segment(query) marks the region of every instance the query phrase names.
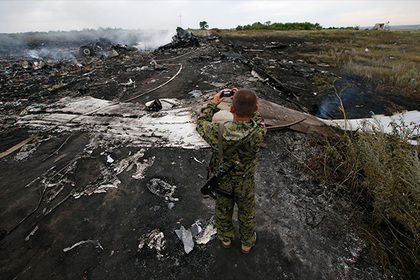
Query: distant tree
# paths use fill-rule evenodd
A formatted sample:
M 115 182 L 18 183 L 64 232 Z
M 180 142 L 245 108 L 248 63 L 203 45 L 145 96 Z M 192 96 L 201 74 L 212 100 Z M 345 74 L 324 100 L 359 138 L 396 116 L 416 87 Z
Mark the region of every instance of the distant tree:
M 318 30 L 322 29 L 322 25 L 321 27 L 318 23 L 313 24 L 308 22 L 300 23 L 296 22 L 292 23 L 272 23 L 268 21 L 263 24 L 260 22 L 256 22 L 251 25 L 238 26 L 235 30 L 258 30 L 262 29 L 275 30 Z
M 206 21 L 202 21 L 198 24 L 200 25 L 200 29 L 208 29 L 209 27 L 209 26 Z

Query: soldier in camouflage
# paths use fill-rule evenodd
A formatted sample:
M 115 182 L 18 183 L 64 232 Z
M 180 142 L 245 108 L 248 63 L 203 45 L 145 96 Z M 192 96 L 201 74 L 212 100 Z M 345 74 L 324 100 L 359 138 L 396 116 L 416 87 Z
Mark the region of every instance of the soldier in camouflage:
M 218 194 L 215 204 L 215 222 L 219 238 L 222 242 L 223 247 L 229 248 L 235 235 L 232 219 L 234 204 L 237 203 L 240 240 L 242 244 L 241 251 L 247 254 L 256 243 L 256 230 L 254 176 L 257 161 L 256 156 L 262 143 L 263 138 L 267 131 L 262 118 L 258 111 L 257 98 L 254 92 L 244 88 L 239 90 L 234 88 L 233 104 L 230 108 L 235 120 L 224 123 L 221 140 L 218 139 L 219 131 L 219 124 L 212 121 L 212 117 L 218 111 L 217 107 L 225 98 L 220 96 L 224 90 L 216 94 L 213 99 L 202 112 L 198 118 L 197 131 L 211 147 L 212 157 L 209 168 L 212 173 L 217 173 L 234 164 L 238 164 L 230 173 L 223 177 L 220 188 L 232 194 L 233 199 Z M 218 155 L 219 141 L 222 141 L 223 151 L 222 161 Z

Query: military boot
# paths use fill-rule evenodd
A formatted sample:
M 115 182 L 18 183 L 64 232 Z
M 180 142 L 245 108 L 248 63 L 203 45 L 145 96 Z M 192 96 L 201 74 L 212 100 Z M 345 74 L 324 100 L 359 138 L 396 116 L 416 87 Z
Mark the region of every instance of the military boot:
M 250 252 L 252 247 L 249 247 L 242 244 L 241 248 L 241 252 L 245 254 L 251 253 Z
M 226 249 L 231 247 L 231 240 L 226 240 L 221 242 L 223 243 L 222 244 L 223 248 L 227 248 Z

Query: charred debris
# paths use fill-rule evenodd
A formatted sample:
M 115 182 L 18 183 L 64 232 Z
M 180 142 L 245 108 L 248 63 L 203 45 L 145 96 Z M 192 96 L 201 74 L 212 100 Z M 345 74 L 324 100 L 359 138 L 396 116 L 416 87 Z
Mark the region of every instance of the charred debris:
M 95 97 L 108 99 L 121 98 L 128 96 L 125 92 L 130 91 L 127 87 L 136 88 L 135 80 L 141 80 L 143 84 L 152 81 L 153 71 L 163 71 L 167 68 L 153 58 L 163 55 L 169 58 L 181 54 L 185 54 L 191 51 L 197 52 L 200 39 L 182 28 L 177 28 L 177 32 L 170 43 L 164 45 L 153 51 L 137 51 L 136 47 L 122 44 L 113 44 L 107 38 L 100 38 L 92 42 L 78 46 L 49 46 L 41 42 L 26 49 L 19 48 L 20 55 L 13 53 L 14 49 L 3 48 L 0 70 L 1 110 L 6 111 L 10 109 L 16 112 L 23 111 L 26 107 L 47 101 L 51 99 L 56 100 L 64 96 L 72 96 L 89 95 Z M 230 42 L 222 42 L 216 37 L 209 37 L 201 40 L 201 55 L 193 55 L 189 61 L 193 63 L 203 62 L 234 61 L 245 65 L 251 69 L 251 77 L 248 82 L 260 82 L 268 84 L 278 93 L 274 101 L 282 104 L 287 103 L 295 109 L 309 113 L 316 114 L 318 109 L 313 97 L 313 87 L 310 80 L 311 75 L 321 72 L 326 72 L 328 65 L 311 66 L 302 60 L 279 60 L 264 57 L 271 54 L 281 55 L 285 49 L 299 46 L 277 42 L 269 42 L 263 46 L 257 45 L 240 45 Z M 286 77 L 291 77 L 290 72 L 292 72 L 293 80 L 280 81 L 285 72 L 289 73 Z M 281 65 L 281 73 L 276 73 L 274 65 Z M 229 44 L 223 48 L 224 43 Z
M 250 259 L 244 259 L 235 251 L 220 251 L 212 218 L 213 202 L 202 197 L 197 186 L 204 183 L 209 154 L 204 143 L 194 133 L 194 123 L 200 109 L 218 89 L 239 86 L 254 88 L 261 98 L 304 112 L 314 113 L 318 110 L 310 77 L 321 72 L 328 72 L 330 67 L 288 57 L 287 51 L 302 43 L 235 41 L 212 36 L 201 38 L 179 28 L 171 43 L 154 50 L 140 51 L 131 46 L 111 44 L 103 39 L 70 47 L 57 45 L 53 50 L 40 45 L 26 50 L 16 57 L 11 49 L 0 59 L 1 191 L 1 275 L 6 279 L 50 278 L 59 275 L 63 279 L 135 278 L 140 272 L 143 277 L 169 279 L 195 278 L 198 270 L 205 279 L 219 279 L 221 270 L 225 271 L 226 279 L 242 279 L 246 277 L 257 279 L 376 279 L 384 276 L 383 271 L 368 259 L 369 245 L 346 221 L 331 200 L 334 194 L 308 174 L 303 173 L 300 167 L 312 148 L 305 144 L 304 134 L 289 132 L 268 135 L 267 148 L 262 151 L 263 160 L 257 172 L 257 197 L 259 224 L 259 243 Z M 400 279 L 398 273 L 385 272 L 395 279 Z M 232 267 L 225 268 L 233 260 Z
M 115 98 L 127 89 L 119 86 L 136 88 L 134 82 L 125 76 L 136 76 L 138 80 L 144 80 L 153 75 L 154 70 L 161 71 L 167 69 L 153 60 L 153 51 L 138 51 L 136 47 L 122 44 L 113 44 L 107 38 L 100 38 L 88 44 L 84 44 L 77 48 L 73 45 L 53 46 L 48 46 L 42 42 L 37 45 L 31 45 L 26 49 L 21 48 L 14 54 L 15 50 L 2 46 L 2 58 L 0 62 L 0 71 L 1 108 L 2 112 L 12 109 L 15 113 L 28 106 L 59 99 L 64 96 L 84 95 L 88 94 L 95 97 L 110 99 Z M 186 31 L 179 28 L 172 42 L 162 47 L 163 49 L 198 47 L 198 38 Z

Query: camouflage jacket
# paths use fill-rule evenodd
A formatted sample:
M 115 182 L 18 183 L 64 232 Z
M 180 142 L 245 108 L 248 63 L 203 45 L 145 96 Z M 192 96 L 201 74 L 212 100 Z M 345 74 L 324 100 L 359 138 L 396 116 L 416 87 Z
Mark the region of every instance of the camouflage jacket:
M 254 113 L 250 121 L 225 121 L 222 141 L 224 153 L 223 158 L 223 164 L 219 164 L 218 149 L 218 136 L 219 124 L 216 122 L 212 122 L 212 117 L 217 111 L 217 106 L 213 103 L 209 103 L 198 118 L 198 123 L 196 129 L 198 132 L 210 146 L 213 154 L 210 164 L 210 171 L 213 173 L 219 172 L 221 167 L 224 169 L 226 165 L 231 165 L 237 162 L 239 163 L 235 170 L 233 175 L 242 175 L 254 174 L 257 162 L 256 156 L 262 143 L 267 130 L 263 122 L 263 118 L 258 111 Z

